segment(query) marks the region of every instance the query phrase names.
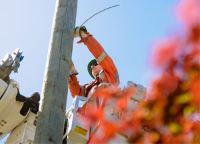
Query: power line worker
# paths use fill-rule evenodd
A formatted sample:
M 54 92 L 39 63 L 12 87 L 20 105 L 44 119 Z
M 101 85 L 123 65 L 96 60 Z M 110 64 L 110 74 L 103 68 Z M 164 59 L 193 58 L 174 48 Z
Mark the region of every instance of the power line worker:
M 88 65 L 88 71 L 90 75 L 95 80 L 90 83 L 82 86 L 80 85 L 78 80 L 77 79 L 76 74 L 78 74 L 74 66 L 73 62 L 72 61 L 69 82 L 69 89 L 73 98 L 77 95 L 82 96 L 88 97 L 88 95 L 92 89 L 95 90 L 98 86 L 99 84 L 104 83 L 108 83 L 117 86 L 119 85 L 119 77 L 117 69 L 115 65 L 109 55 L 105 52 L 103 48 L 93 36 L 88 32 L 87 31 L 85 27 L 84 26 L 80 28 L 76 26 L 75 31 L 74 37 L 80 37 L 81 39 L 78 43 L 84 43 L 95 58 L 96 59 L 91 60 Z

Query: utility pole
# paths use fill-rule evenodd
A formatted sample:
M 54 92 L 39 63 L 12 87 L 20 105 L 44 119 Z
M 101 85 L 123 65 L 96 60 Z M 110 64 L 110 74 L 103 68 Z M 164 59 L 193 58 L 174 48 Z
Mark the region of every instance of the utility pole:
M 71 63 L 71 58 L 73 42 L 76 16 L 77 6 L 77 0 L 57 0 L 56 3 L 54 18 L 52 28 L 52 32 L 49 47 L 47 60 L 43 83 L 43 87 L 41 97 L 42 95 L 40 106 L 40 108 L 36 130 L 34 141 L 35 144 L 50 144 L 52 143 L 57 144 L 61 144 L 62 142 L 64 123 L 68 87 L 69 75 Z

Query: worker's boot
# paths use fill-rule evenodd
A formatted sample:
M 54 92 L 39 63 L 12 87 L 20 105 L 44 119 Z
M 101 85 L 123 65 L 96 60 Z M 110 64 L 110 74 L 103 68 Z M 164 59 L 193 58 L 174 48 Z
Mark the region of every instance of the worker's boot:
M 79 37 L 82 39 L 82 38 L 87 37 L 87 30 L 85 26 L 81 26 L 83 27 L 76 27 L 75 30 L 74 34 L 74 38 Z

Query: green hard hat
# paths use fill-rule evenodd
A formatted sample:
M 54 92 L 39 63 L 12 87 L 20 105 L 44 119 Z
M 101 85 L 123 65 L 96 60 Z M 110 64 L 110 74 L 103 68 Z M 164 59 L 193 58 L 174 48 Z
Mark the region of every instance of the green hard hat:
M 94 77 L 91 70 L 91 66 L 98 61 L 95 60 L 97 59 L 95 59 L 91 60 L 88 64 L 87 68 L 88 70 L 88 72 L 93 79 L 94 79 Z

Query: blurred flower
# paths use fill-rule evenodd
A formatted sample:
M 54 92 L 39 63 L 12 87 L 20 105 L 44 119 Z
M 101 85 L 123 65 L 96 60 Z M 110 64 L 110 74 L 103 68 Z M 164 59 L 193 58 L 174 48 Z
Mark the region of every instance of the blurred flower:
M 176 11 L 177 13 L 177 18 L 188 28 L 194 27 L 195 26 L 199 23 L 200 19 L 200 1 L 198 0 L 181 0 L 177 7 Z
M 179 53 L 178 49 L 180 44 L 180 39 L 177 37 L 172 37 L 167 39 L 161 40 L 155 43 L 152 50 L 152 57 L 151 61 L 152 65 L 156 68 L 163 69 L 165 69 L 169 67 L 174 67 L 175 64 L 176 66 L 176 57 L 177 57 Z

